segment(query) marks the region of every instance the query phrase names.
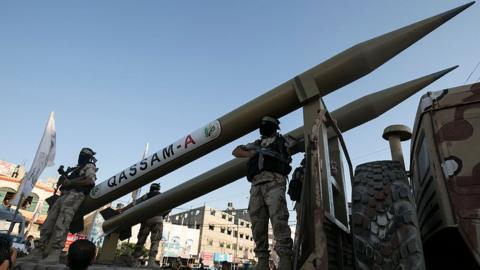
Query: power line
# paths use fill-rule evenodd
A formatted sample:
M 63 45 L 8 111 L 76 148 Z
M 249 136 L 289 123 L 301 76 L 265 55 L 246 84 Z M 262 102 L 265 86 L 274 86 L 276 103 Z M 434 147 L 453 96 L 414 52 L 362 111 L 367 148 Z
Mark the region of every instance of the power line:
M 480 60 L 476 65 L 475 67 L 469 75 L 465 81 L 464 84 L 468 81 L 473 74 L 480 65 Z M 480 80 L 480 76 L 479 79 L 476 81 Z

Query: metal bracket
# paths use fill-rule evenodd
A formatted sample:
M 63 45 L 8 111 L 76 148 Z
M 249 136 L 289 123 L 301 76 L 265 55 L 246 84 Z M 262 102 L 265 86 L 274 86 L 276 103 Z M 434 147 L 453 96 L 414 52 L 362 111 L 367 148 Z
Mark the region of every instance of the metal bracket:
M 303 104 L 310 100 L 314 98 L 318 98 L 320 95 L 320 91 L 317 86 L 315 81 L 312 76 L 302 74 L 293 78 L 293 85 L 300 103 Z

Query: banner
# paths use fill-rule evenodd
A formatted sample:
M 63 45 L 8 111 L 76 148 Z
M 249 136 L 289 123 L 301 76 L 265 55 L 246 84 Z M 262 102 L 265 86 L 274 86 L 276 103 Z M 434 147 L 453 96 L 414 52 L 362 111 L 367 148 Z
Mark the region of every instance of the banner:
M 55 127 L 54 112 L 51 112 L 46 127 L 30 169 L 23 178 L 19 188 L 15 196 L 10 203 L 13 205 L 18 205 L 20 198 L 28 198 L 45 167 L 49 167 L 54 165 L 54 161 L 56 148 L 56 132 Z

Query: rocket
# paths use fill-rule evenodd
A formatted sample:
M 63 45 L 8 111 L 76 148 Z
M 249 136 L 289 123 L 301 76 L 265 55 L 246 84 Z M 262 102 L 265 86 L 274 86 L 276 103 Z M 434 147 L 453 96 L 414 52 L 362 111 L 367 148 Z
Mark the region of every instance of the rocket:
M 300 108 L 303 104 L 295 89 L 295 80 L 291 79 L 212 122 L 168 145 L 144 159 L 136 163 L 104 181 L 94 187 L 80 208 L 74 220 L 78 220 L 82 216 L 151 182 L 171 172 L 256 129 L 262 116 L 269 115 L 278 118 Z M 340 53 L 299 75 L 299 76 L 313 79 L 319 91 L 319 96 L 324 96 L 368 74 L 435 29 L 473 4 L 472 2 L 374 38 L 358 44 Z
M 115 216 L 107 220 L 103 224 L 103 230 L 106 232 L 112 232 L 118 228 L 125 229 L 137 224 L 150 217 L 168 210 L 201 196 L 235 181 L 246 175 L 246 166 L 248 159 L 235 158 L 227 162 L 177 186 L 169 190 L 127 210 L 120 215 Z M 392 87 L 370 94 L 352 102 L 338 109 L 331 113 L 332 117 L 336 120 L 339 128 L 342 132 L 348 131 L 377 117 L 389 110 L 409 97 L 456 68 L 456 66 Z M 286 134 L 298 139 L 304 138 L 303 127 L 300 127 Z

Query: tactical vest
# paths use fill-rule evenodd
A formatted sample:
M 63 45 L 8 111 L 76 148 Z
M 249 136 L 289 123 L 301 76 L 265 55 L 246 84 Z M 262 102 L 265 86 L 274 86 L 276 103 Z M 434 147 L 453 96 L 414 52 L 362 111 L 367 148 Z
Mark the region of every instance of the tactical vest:
M 90 186 L 76 187 L 69 188 L 65 188 L 62 190 L 76 190 L 76 191 L 84 193 L 85 195 L 89 194 L 89 193 L 94 186 L 94 185 Z M 69 179 L 74 179 L 78 177 L 82 176 L 81 173 L 85 165 L 81 167 L 79 166 L 78 166 L 74 169 L 68 177 L 69 180 L 67 181 L 72 181 Z M 92 164 L 96 165 L 93 163 L 92 163 Z
M 286 176 L 290 173 L 291 169 L 292 169 L 290 165 L 291 159 L 288 153 L 286 145 L 286 141 L 284 137 L 278 134 L 275 141 L 265 147 L 261 147 L 261 140 L 257 140 L 253 143 L 257 149 L 258 147 L 256 155 L 249 159 L 247 166 L 248 166 L 247 173 L 247 179 L 252 182 L 254 176 L 264 171 L 274 172 Z M 263 154 L 261 149 L 264 149 L 274 154 L 275 155 Z

